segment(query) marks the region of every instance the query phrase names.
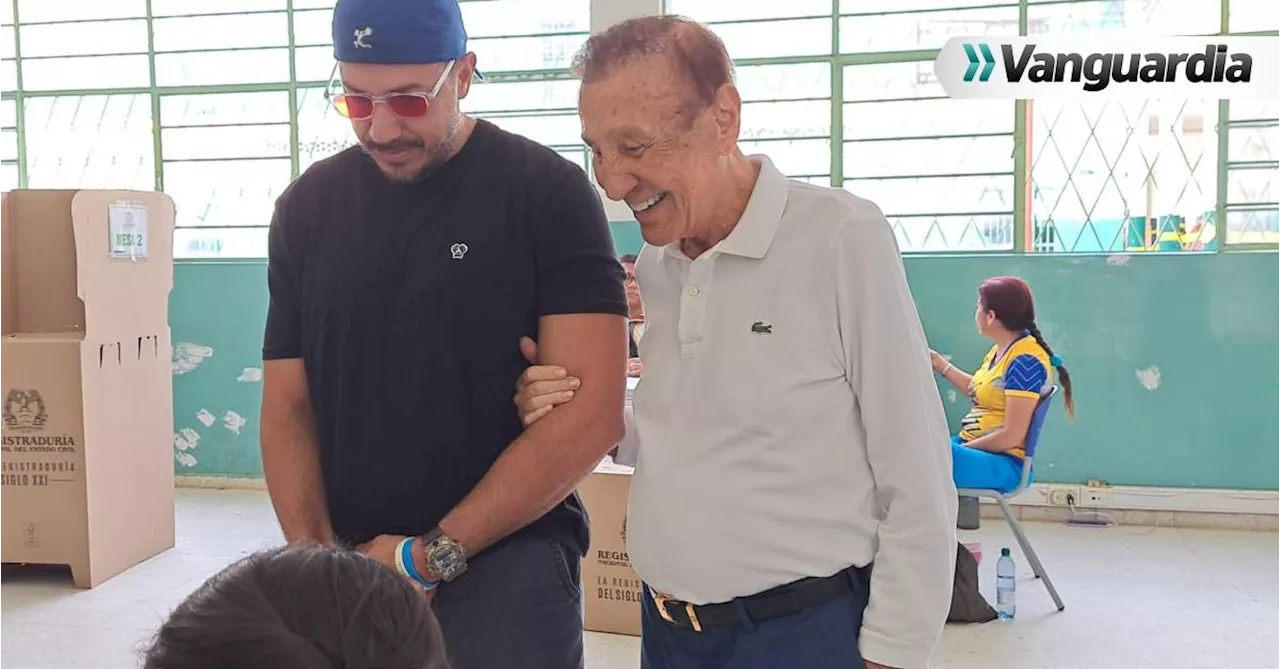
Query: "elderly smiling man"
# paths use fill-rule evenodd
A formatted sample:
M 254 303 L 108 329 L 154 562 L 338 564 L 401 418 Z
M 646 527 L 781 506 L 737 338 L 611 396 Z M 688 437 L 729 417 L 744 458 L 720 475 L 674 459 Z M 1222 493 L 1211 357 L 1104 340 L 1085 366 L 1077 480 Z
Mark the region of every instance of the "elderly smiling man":
M 643 666 L 655 669 L 706 667 L 926 667 L 950 606 L 955 550 L 955 500 L 944 415 L 929 367 L 928 350 L 891 229 L 877 206 L 843 191 L 789 181 L 764 156 L 744 156 L 737 146 L 742 106 L 723 44 L 705 27 L 677 16 L 633 18 L 591 38 L 579 53 L 580 113 L 596 176 L 610 198 L 630 204 L 647 243 L 635 267 L 648 325 L 639 348 L 644 370 L 618 460 L 636 463 L 628 523 L 628 551 L 651 596 L 643 601 Z M 527 425 L 567 401 L 573 369 L 533 366 L 520 377 L 516 402 Z

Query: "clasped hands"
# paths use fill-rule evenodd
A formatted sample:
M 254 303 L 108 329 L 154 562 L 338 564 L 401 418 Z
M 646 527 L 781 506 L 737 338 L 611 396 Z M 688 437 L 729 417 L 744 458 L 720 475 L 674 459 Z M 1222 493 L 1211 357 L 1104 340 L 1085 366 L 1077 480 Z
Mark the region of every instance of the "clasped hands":
M 396 552 L 403 541 L 408 537 L 401 535 L 384 534 L 357 546 L 357 550 L 367 557 L 399 573 L 396 562 Z M 411 547 L 414 565 L 420 575 L 427 573 L 422 543 L 415 539 Z M 428 589 L 420 583 L 405 575 L 405 578 L 415 585 L 429 601 L 433 601 L 439 586 Z

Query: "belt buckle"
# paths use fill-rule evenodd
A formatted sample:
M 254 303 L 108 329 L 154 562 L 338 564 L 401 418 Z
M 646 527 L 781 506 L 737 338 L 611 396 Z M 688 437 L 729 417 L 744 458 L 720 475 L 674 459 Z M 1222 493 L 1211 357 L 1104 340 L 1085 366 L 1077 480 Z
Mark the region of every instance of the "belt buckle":
M 663 620 L 674 626 L 680 626 L 678 622 L 671 616 L 666 606 L 668 602 L 678 601 L 663 593 L 653 590 L 652 595 L 657 609 Z M 687 616 L 694 631 L 700 633 L 704 630 L 696 614 L 695 608 L 693 604 L 686 602 L 679 602 L 683 604 Z

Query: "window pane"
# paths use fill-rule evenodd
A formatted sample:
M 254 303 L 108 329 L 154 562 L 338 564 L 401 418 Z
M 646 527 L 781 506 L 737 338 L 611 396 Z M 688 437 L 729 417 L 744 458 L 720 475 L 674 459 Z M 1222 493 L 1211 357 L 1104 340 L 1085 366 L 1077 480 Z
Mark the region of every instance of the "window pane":
M 809 19 L 754 23 L 712 25 L 712 30 L 722 39 L 731 58 L 737 59 L 822 55 L 831 53 L 831 19 Z
M 843 115 L 844 135 L 845 139 L 868 139 L 977 133 L 1014 132 L 1015 106 L 1013 101 L 995 100 L 965 100 L 941 99 L 937 100 L 915 100 L 888 102 L 864 102 L 845 105 Z
M 840 19 L 840 49 L 842 53 L 907 50 L 941 48 L 948 39 L 957 36 L 1015 36 L 1019 34 L 1018 22 L 1019 14 L 1018 6 L 1004 7 L 848 17 Z
M 287 18 L 284 13 L 214 16 L 158 19 L 153 21 L 155 51 L 189 51 L 206 49 L 287 46 L 288 40 Z
M 288 93 L 284 91 L 255 93 L 202 94 L 198 95 L 164 96 L 160 99 L 161 120 L 164 127 L 197 125 L 206 126 L 282 122 L 287 122 L 289 114 L 288 103 Z
M 1028 35 L 1086 33 L 1126 30 L 1152 34 L 1216 34 L 1220 23 L 1219 2 L 1154 2 L 1147 0 L 1091 0 L 1086 2 L 1034 5 L 1028 8 Z
M 561 109 L 576 109 L 578 91 L 580 82 L 575 79 L 537 82 L 487 83 L 472 86 L 468 95 L 462 102 L 462 108 L 470 113 L 498 112 L 510 110 Z
M 303 9 L 319 8 L 332 10 L 336 4 L 334 0 L 293 0 L 293 6 L 294 10 Z
M 17 73 L 16 61 L 12 60 L 5 60 L 0 65 L 0 90 L 7 91 L 12 91 L 16 89 Z M 35 90 L 30 84 L 30 78 L 25 82 L 27 90 Z M 29 69 L 30 63 L 27 64 Z
M 243 51 L 167 54 L 157 54 L 156 59 L 156 83 L 161 86 L 187 86 L 244 83 L 264 83 L 289 82 L 288 49 L 262 49 Z
M 506 130 L 523 136 L 545 145 L 568 145 L 581 144 L 581 124 L 576 114 L 569 114 L 530 116 L 508 116 L 486 117 L 489 121 Z
M 332 46 L 319 46 L 315 47 L 299 48 L 295 50 L 295 63 L 297 82 L 319 82 L 328 83 L 330 75 L 334 73 L 335 63 Z
M 114 21 L 22 26 L 21 34 L 24 58 L 55 56 L 74 56 L 128 53 L 147 53 L 147 27 L 145 19 L 144 20 Z
M 980 137 L 851 142 L 845 144 L 844 157 L 844 175 L 849 178 L 920 175 L 943 175 L 1006 172 L 1013 173 L 1013 136 L 996 137 Z
M 1227 201 L 1229 205 L 1275 203 L 1280 194 L 1275 187 L 1276 169 L 1234 169 L 1228 171 L 1228 190 Z
M 16 100 L 0 100 L 0 127 L 9 128 L 16 128 Z
M 856 14 L 886 12 L 901 12 L 914 10 L 945 9 L 1003 4 L 1011 4 L 1006 0 L 839 0 L 839 9 L 842 14 Z
M 586 35 L 568 36 L 497 38 L 470 40 L 468 46 L 476 54 L 480 71 L 519 71 L 543 69 L 566 69 L 570 66 L 573 55 L 586 39 Z
M 118 18 L 146 18 L 146 0 L 22 0 L 18 0 L 19 15 L 23 23 L 27 23 L 84 20 Z
M 1231 120 L 1241 120 L 1274 119 L 1280 116 L 1280 100 L 1272 98 L 1270 99 L 1243 99 L 1229 101 L 1229 111 Z
M 1275 161 L 1280 160 L 1280 127 L 1274 126 L 1266 127 L 1238 127 L 1230 128 L 1228 138 L 1229 142 L 1228 161 Z
M 1273 30 L 1280 29 L 1280 15 L 1275 0 L 1230 0 L 1229 9 L 1229 32 L 1247 32 Z
M 293 12 L 295 46 L 323 45 L 328 46 L 332 44 L 332 10 L 327 8 L 322 10 Z
M 932 61 L 911 62 L 844 67 L 843 74 L 843 92 L 845 102 L 863 100 L 891 100 L 925 98 L 946 98 L 945 93 L 933 74 Z
M 1013 175 L 1005 176 L 984 176 L 882 179 L 851 179 L 845 181 L 845 188 L 854 194 L 876 203 L 887 216 L 918 214 L 975 213 L 981 212 L 1004 213 L 1012 211 L 1014 187 Z
M 830 135 L 831 107 L 830 101 L 824 100 L 813 101 L 748 103 L 743 105 L 740 137 L 744 140 L 774 138 L 822 137 Z
M 557 0 L 550 2 L 543 0 L 492 0 L 483 2 L 464 2 L 460 5 L 469 38 L 498 37 L 508 35 L 577 32 L 586 33 L 590 31 L 590 9 L 588 0 Z
M 0 165 L 0 191 L 8 191 L 13 190 L 19 187 L 19 177 L 17 165 Z
M 15 35 L 16 28 L 10 24 L 0 29 L 0 58 L 11 59 L 15 57 Z
M 189 128 L 162 130 L 162 147 L 164 160 L 210 159 L 216 158 L 290 157 L 290 132 L 288 124 L 283 125 Z
M 829 65 L 824 63 L 751 66 L 736 68 L 735 83 L 744 101 L 797 99 L 802 98 L 830 98 L 831 71 Z
M 338 115 L 331 105 L 324 99 L 322 88 L 305 88 L 298 90 L 299 168 L 302 172 L 313 163 L 336 153 L 356 143 L 356 139 L 350 121 Z
M 1230 211 L 1227 215 L 1227 244 L 1259 244 L 1263 243 L 1276 244 L 1280 241 L 1280 213 L 1274 208 L 1260 210 Z
M 809 175 L 826 174 L 830 172 L 831 156 L 831 143 L 829 139 L 818 139 L 814 140 L 779 140 L 745 141 L 740 143 L 741 150 L 747 154 L 763 154 L 769 157 L 777 169 L 786 175 Z
M 200 14 L 232 13 L 277 10 L 284 10 L 286 6 L 286 0 L 151 0 L 153 16 L 182 16 Z
M 267 256 L 268 230 L 265 226 L 257 228 L 247 228 L 201 229 L 181 228 L 174 231 L 174 258 L 179 259 L 198 259 L 263 258 Z
M 215 161 L 186 163 L 164 163 L 165 192 L 174 198 L 177 209 L 177 226 L 265 226 L 269 224 L 276 198 L 290 182 L 290 160 L 274 160 Z
M 975 216 L 923 216 L 891 217 L 887 218 L 898 241 L 900 250 L 904 252 L 926 252 L 1008 250 L 1013 250 L 1013 217 L 1009 215 L 979 215 Z
M 122 188 L 150 190 L 156 187 L 149 97 L 145 95 L 99 95 L 80 97 L 65 96 L 32 98 L 25 101 L 24 112 L 28 167 L 29 188 Z
M 1034 105 L 1031 176 L 1033 181 L 1031 211 L 1038 226 L 1048 227 L 1056 251 L 1109 250 L 1112 237 L 1135 217 L 1151 217 L 1165 222 L 1177 218 L 1193 222 L 1216 208 L 1216 101 L 1134 101 L 1085 103 L 1043 100 Z M 1078 241 L 1087 247 L 1073 246 Z
M 28 60 L 23 62 L 24 88 L 30 91 L 40 91 L 64 89 L 94 89 L 140 87 L 149 86 L 150 68 L 147 55 L 131 55 Z
M 9 161 L 17 159 L 17 134 L 16 130 L 5 129 L 0 132 L 0 160 Z
M 667 12 L 686 16 L 702 22 L 713 22 L 760 19 L 778 19 L 794 17 L 829 16 L 832 10 L 832 0 L 793 0 L 782 4 L 774 0 L 736 0 L 729 2 L 722 0 L 666 0 L 665 7 Z

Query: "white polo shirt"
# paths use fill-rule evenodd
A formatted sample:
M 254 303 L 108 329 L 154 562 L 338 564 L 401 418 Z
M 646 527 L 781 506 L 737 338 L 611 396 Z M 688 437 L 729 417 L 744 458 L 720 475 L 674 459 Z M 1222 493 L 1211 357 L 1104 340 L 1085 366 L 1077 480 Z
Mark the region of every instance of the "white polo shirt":
M 691 262 L 677 246 L 644 248 L 635 267 L 648 323 L 639 350 L 644 367 L 618 461 L 635 465 L 628 521 L 628 551 L 635 570 L 653 588 L 694 604 L 723 602 L 809 577 L 823 577 L 875 561 L 860 643 L 865 659 L 894 667 L 924 667 L 945 622 L 951 600 L 955 552 L 956 491 L 952 481 L 948 429 L 927 356 L 927 345 L 891 228 L 877 206 L 843 191 L 789 181 L 764 156 L 751 156 L 763 165 L 747 208 L 730 236 Z

